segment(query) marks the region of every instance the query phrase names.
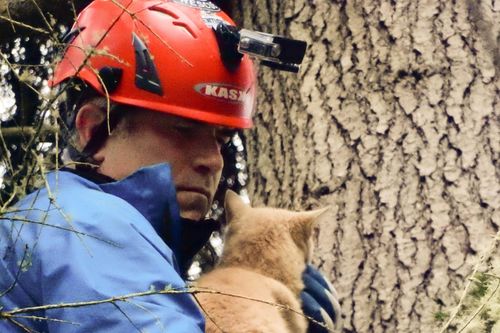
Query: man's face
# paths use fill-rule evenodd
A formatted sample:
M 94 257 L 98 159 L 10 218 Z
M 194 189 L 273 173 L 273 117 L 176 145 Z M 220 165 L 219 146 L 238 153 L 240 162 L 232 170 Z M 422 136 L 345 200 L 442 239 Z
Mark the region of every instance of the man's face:
M 98 170 L 101 173 L 116 179 L 124 178 L 143 166 L 164 162 L 170 163 L 177 192 L 177 197 L 182 217 L 197 220 L 202 219 L 209 210 L 220 179 L 223 166 L 223 159 L 221 153 L 222 145 L 229 141 L 234 132 L 230 129 L 206 124 L 157 112 L 145 110 L 131 111 L 127 119 L 119 124 L 116 130 L 108 139 L 103 147 L 97 154 L 102 161 Z

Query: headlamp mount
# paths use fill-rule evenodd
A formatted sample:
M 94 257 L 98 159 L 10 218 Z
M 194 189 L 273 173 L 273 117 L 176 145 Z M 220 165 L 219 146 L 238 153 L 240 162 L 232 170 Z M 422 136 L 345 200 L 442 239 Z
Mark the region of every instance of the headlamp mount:
M 221 52 L 222 59 L 227 63 L 234 66 L 234 62 L 240 60 L 243 54 L 247 54 L 252 57 L 260 60 L 261 64 L 275 69 L 297 73 L 304 57 L 307 46 L 306 42 L 271 34 L 243 29 L 239 29 L 222 22 L 220 22 L 215 29 L 215 31 Z

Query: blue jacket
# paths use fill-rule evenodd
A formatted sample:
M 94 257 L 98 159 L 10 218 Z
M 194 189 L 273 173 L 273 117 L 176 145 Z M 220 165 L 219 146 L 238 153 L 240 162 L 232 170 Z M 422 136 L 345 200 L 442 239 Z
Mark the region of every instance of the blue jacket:
M 185 283 L 180 276 L 173 253 L 160 236 L 165 234 L 165 216 L 170 216 L 170 223 L 179 223 L 179 214 L 169 168 L 165 163 L 141 169 L 124 180 L 99 185 L 66 170 L 47 174 L 47 186 L 25 197 L 8 216 L 0 217 L 0 305 L 3 311 L 40 305 L 94 301 L 154 289 L 161 290 L 168 286 L 175 288 L 185 288 Z M 153 295 L 91 306 L 62 308 L 20 314 L 26 316 L 37 316 L 45 318 L 41 320 L 18 317 L 16 321 L 38 332 L 60 333 L 85 332 L 127 333 L 132 332 L 154 332 L 192 333 L 204 331 L 204 319 L 192 296 L 186 293 L 174 295 Z M 26 331 L 6 320 L 0 320 L 0 333 Z

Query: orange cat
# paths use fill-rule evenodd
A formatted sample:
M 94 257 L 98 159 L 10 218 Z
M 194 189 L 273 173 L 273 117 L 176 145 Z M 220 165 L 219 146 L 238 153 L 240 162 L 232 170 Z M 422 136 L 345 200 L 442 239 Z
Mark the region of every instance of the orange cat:
M 294 310 L 288 310 L 253 300 L 219 294 L 199 293 L 196 296 L 207 318 L 206 332 L 251 333 L 296 333 L 307 332 L 307 319 L 302 316 L 299 293 L 304 288 L 301 275 L 310 259 L 312 247 L 312 240 L 311 236 L 314 225 L 327 209 L 308 212 L 294 212 L 272 208 L 253 208 L 245 204 L 241 198 L 229 190 L 224 201 L 228 226 L 223 253 L 219 264 L 214 270 L 203 276 L 197 281 L 197 286 L 217 291 L 256 299 L 275 304 L 280 304 Z

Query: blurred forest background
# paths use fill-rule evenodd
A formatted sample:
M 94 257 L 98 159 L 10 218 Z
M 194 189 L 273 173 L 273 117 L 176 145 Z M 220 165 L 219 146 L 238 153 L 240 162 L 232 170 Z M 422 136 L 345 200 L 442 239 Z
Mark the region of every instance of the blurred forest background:
M 296 209 L 333 205 L 331 221 L 317 229 L 315 263 L 337 288 L 343 311 L 344 332 L 500 332 L 500 174 L 499 50 L 500 0 L 444 0 L 354 0 L 350 1 L 298 0 L 270 1 L 213 1 L 226 11 L 243 27 L 307 40 L 309 47 L 299 75 L 259 68 L 259 92 L 254 129 L 241 134 L 227 152 L 225 186 L 246 191 L 254 204 Z M 16 199 L 43 181 L 42 172 L 58 166 L 57 109 L 47 82 L 55 60 L 53 50 L 61 48 L 60 40 L 77 13 L 89 0 L 0 0 L 0 174 L 3 178 L 0 193 L 0 217 Z M 215 205 L 214 214 L 220 214 L 220 207 Z

